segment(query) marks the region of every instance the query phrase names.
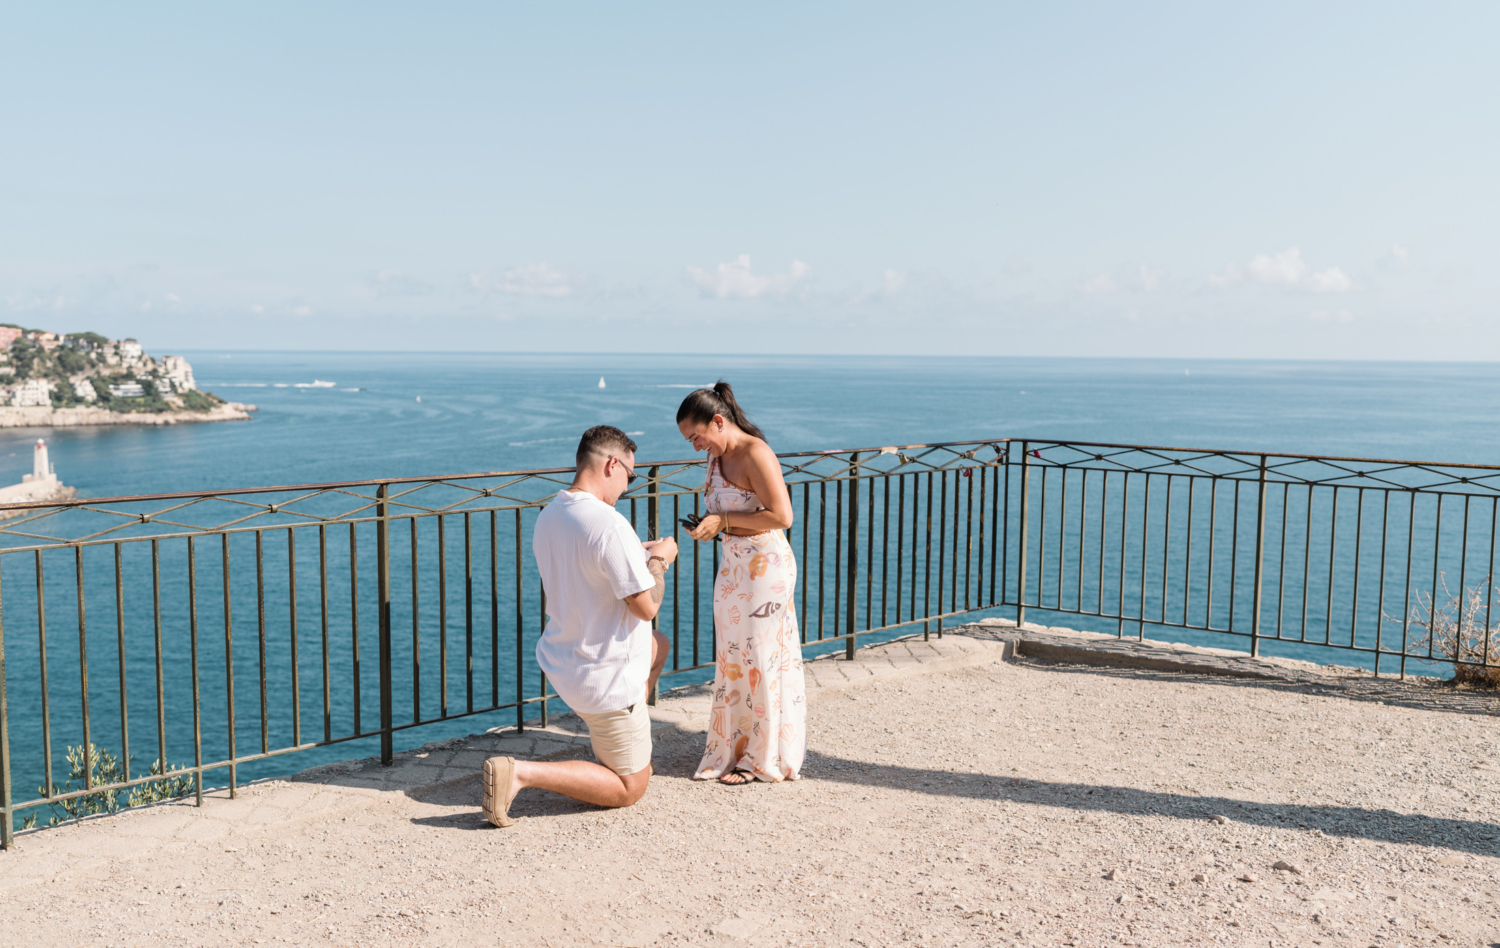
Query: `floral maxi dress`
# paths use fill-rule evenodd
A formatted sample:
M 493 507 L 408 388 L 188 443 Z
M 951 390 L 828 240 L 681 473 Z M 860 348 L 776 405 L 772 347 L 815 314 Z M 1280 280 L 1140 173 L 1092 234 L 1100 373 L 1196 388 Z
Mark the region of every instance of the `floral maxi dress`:
M 782 530 L 743 537 L 722 534 L 722 553 L 714 585 L 715 652 L 716 666 L 712 708 L 705 753 L 693 777 L 709 780 L 738 769 L 770 782 L 799 778 L 806 751 L 806 704 L 799 628 L 793 604 L 798 565 Z M 764 509 L 755 493 L 732 486 L 721 474 L 718 457 L 710 457 L 705 492 L 706 505 L 709 513 L 746 513 Z

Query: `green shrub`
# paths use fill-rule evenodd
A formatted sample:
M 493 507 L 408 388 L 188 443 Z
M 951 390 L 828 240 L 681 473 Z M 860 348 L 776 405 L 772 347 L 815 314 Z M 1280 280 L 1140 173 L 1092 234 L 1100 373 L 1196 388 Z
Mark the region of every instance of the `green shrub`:
M 196 783 L 193 776 L 181 774 L 182 767 L 170 768 L 161 758 L 151 764 L 147 776 L 162 778 L 123 790 L 106 789 L 49 804 L 53 814 L 47 825 L 54 825 L 91 815 L 116 813 L 121 808 L 121 794 L 125 794 L 124 807 L 134 807 L 179 798 L 195 791 Z M 68 746 L 66 755 L 69 766 L 68 780 L 60 787 L 39 787 L 38 792 L 44 796 L 84 789 L 86 772 L 90 773 L 89 786 L 105 786 L 126 781 L 126 769 L 122 762 L 107 749 L 90 743 L 86 768 L 83 746 Z M 23 829 L 34 828 L 38 822 L 34 813 L 23 822 Z
M 212 394 L 189 389 L 182 397 L 185 407 L 189 410 L 199 412 L 208 412 L 223 402 Z

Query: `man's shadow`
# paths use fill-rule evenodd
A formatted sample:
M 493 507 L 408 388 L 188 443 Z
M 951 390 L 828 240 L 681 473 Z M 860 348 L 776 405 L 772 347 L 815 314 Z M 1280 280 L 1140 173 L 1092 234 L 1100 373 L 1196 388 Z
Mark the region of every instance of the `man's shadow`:
M 1238 823 L 1285 829 L 1317 830 L 1328 836 L 1431 846 L 1486 856 L 1500 856 L 1500 825 L 1478 820 L 1452 819 L 1363 807 L 1260 803 L 1219 796 L 1201 796 L 1118 786 L 1052 781 L 871 763 L 810 750 L 803 772 L 805 779 L 912 791 L 935 796 L 1003 801 L 1071 809 L 1084 813 L 1112 813 L 1131 816 L 1157 815 L 1202 822 L 1219 815 Z M 414 798 L 437 806 L 467 808 L 460 812 L 412 819 L 412 823 L 436 828 L 473 830 L 491 828 L 478 811 L 480 791 L 478 776 L 412 793 Z M 702 735 L 684 731 L 657 731 L 654 763 L 658 771 L 652 781 L 689 779 L 702 753 Z M 555 817 L 589 812 L 599 809 L 547 791 L 523 790 L 510 810 L 516 817 Z

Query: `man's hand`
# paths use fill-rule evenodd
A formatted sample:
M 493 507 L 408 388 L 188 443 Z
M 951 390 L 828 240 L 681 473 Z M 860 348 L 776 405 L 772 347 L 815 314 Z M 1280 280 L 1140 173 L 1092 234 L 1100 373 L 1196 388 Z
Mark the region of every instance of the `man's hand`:
M 652 541 L 647 541 L 643 543 L 649 557 L 654 556 L 660 557 L 668 567 L 678 556 L 678 546 L 673 538 L 668 537 Z

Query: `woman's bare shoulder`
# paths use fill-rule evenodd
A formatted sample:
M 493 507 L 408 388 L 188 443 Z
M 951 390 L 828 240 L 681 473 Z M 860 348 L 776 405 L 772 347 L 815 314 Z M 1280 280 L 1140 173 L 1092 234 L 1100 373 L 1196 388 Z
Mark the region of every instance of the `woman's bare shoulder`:
M 779 460 L 774 452 L 766 442 L 755 438 L 747 452 L 749 465 L 763 476 L 768 478 L 780 475 L 781 469 Z
M 773 449 L 763 440 L 756 438 L 751 441 L 748 453 L 751 459 L 758 465 L 766 465 L 779 466 L 779 461 Z

